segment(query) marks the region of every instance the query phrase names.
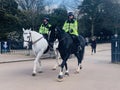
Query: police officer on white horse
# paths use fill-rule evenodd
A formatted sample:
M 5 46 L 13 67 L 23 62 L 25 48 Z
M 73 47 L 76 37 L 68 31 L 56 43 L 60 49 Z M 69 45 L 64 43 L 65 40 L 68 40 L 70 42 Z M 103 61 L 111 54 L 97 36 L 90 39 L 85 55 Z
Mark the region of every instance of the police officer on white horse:
M 44 17 L 43 22 L 40 27 L 39 29 L 39 33 L 43 35 L 46 40 L 48 40 L 48 37 L 49 29 L 51 26 L 51 24 L 49 22 L 49 18 L 48 17 Z

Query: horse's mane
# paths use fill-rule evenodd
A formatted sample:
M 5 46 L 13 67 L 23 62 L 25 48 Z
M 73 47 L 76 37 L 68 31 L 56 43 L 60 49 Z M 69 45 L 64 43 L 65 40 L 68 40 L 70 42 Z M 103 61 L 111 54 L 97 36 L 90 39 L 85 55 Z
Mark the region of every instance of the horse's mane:
M 60 32 L 58 33 L 61 33 L 62 35 L 69 36 L 67 37 L 71 36 L 62 29 L 58 27 L 55 28 Z
M 61 28 L 55 25 L 53 25 L 48 29 L 53 33 L 51 34 L 55 34 L 56 30 L 57 32 L 57 38 L 65 38 L 66 37 L 70 38 L 72 37 Z M 53 40 L 54 36 L 55 35 L 52 35 L 51 40 L 52 41 L 54 41 L 54 38 Z
M 43 35 L 35 31 L 30 31 L 36 36 L 40 36 L 39 37 Z

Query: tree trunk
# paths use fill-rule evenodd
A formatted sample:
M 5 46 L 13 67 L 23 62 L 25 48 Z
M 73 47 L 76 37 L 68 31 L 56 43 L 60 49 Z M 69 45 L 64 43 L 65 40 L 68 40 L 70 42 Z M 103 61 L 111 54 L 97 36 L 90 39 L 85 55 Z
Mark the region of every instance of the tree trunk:
M 94 19 L 92 19 L 91 28 L 91 37 L 95 36 L 94 35 Z

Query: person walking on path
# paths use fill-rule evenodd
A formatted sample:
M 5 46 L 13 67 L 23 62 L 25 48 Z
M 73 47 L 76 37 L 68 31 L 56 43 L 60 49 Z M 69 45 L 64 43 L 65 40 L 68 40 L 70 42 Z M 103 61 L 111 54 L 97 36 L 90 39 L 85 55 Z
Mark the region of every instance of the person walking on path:
M 97 47 L 96 39 L 94 38 L 92 38 L 91 43 L 91 54 L 94 55 L 92 54 L 96 53 L 96 45 Z

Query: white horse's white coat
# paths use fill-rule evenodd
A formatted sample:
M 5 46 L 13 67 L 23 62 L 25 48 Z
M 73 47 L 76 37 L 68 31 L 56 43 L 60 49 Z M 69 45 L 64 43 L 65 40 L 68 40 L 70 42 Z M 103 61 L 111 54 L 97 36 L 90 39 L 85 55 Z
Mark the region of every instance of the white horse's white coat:
M 47 41 L 43 36 L 43 35 L 35 31 L 31 31 L 31 29 L 26 29 L 26 31 L 23 27 L 23 33 L 24 43 L 24 47 L 28 47 L 29 44 L 27 43 L 32 42 L 32 49 L 36 57 L 34 61 L 33 71 L 33 75 L 36 75 L 37 71 L 37 65 L 39 65 L 39 72 L 43 71 L 41 69 L 41 62 L 40 58 L 43 54 L 45 50 L 46 50 L 48 46 L 48 42 Z M 59 56 L 58 53 L 58 51 L 56 51 L 57 46 L 58 48 L 58 43 L 55 44 L 54 42 L 54 48 L 53 48 L 55 52 L 56 55 L 58 55 L 56 60 L 57 63 L 54 67 L 55 70 L 58 65 L 60 63 L 58 62 L 59 58 L 58 56 Z
M 37 67 L 38 63 L 40 67 L 39 66 L 41 72 L 41 63 L 40 58 L 43 54 L 45 50 L 46 50 L 48 46 L 48 42 L 47 41 L 43 36 L 43 35 L 38 33 L 34 31 L 29 30 L 27 29 L 28 30 L 23 29 L 24 44 L 24 46 L 28 45 L 27 42 L 28 44 L 31 40 L 32 44 L 32 49 L 36 57 L 34 61 L 33 71 L 33 75 L 36 75 L 37 69 Z

